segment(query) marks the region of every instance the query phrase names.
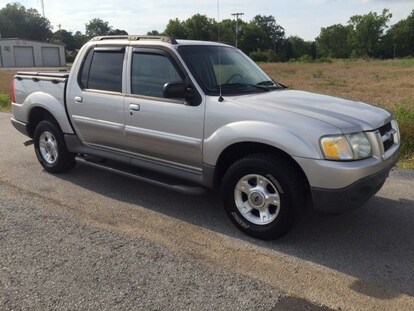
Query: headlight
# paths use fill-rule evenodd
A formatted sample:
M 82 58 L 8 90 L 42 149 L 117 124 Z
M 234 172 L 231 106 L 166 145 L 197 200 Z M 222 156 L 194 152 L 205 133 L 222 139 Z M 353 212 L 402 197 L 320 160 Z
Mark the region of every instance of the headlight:
M 322 137 L 320 141 L 322 151 L 326 159 L 333 160 L 357 160 L 367 158 L 372 155 L 372 151 L 370 142 L 368 138 L 365 133 L 361 132 L 360 133 L 356 133 L 344 135 L 328 136 Z

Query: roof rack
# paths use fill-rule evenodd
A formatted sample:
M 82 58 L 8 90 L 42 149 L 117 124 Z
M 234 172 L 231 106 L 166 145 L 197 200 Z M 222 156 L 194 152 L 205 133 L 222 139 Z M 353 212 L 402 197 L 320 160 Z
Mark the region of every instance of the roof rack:
M 91 41 L 114 40 L 112 39 L 125 39 L 130 41 L 147 40 L 157 40 L 173 44 L 178 44 L 178 42 L 174 38 L 166 36 L 159 36 L 139 35 L 110 35 L 108 36 L 97 36 L 91 39 Z

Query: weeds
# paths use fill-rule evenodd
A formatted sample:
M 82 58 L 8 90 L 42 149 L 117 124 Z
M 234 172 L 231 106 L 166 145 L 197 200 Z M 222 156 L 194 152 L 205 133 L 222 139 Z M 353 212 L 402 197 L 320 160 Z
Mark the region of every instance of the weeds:
M 339 79 L 336 78 L 329 80 L 327 83 L 328 86 L 332 86 L 341 87 L 347 86 L 347 81 L 344 79 Z
M 322 78 L 323 76 L 323 72 L 322 70 L 318 70 L 312 74 L 314 79 Z
M 401 136 L 401 144 L 400 155 L 402 162 L 401 166 L 404 168 L 409 168 L 414 169 L 414 110 L 407 109 L 406 105 L 402 104 L 393 111 L 398 122 L 399 127 Z
M 11 110 L 10 98 L 8 94 L 0 93 L 0 111 L 6 111 L 10 112 Z

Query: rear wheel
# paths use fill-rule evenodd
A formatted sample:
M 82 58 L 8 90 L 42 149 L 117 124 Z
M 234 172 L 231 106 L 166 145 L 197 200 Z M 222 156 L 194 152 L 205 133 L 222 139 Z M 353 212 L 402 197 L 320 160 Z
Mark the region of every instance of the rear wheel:
M 305 191 L 303 178 L 289 162 L 266 154 L 258 154 L 245 157 L 233 164 L 227 171 L 223 180 L 223 199 L 226 212 L 234 224 L 242 231 L 254 237 L 267 240 L 277 238 L 281 236 L 291 229 L 297 216 L 305 204 Z
M 47 171 L 55 173 L 64 172 L 69 170 L 74 167 L 75 164 L 74 155 L 67 150 L 63 135 L 59 127 L 52 122 L 47 120 L 44 120 L 39 123 L 36 128 L 34 134 L 34 147 L 36 155 L 40 163 Z

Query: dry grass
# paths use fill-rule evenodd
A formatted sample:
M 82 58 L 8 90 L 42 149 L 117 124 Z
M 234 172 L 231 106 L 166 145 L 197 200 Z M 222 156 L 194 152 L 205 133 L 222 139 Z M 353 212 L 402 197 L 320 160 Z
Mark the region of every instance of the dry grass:
M 7 93 L 7 95 L 10 91 L 11 81 L 16 71 L 15 69 L 0 69 L 0 92 L 3 93 Z
M 373 60 L 340 60 L 329 63 L 271 63 L 261 64 L 261 66 L 273 79 L 294 89 L 304 90 L 358 100 L 368 103 L 380 106 L 393 110 L 403 103 L 409 110 L 414 110 L 414 60 L 389 60 L 385 61 Z

